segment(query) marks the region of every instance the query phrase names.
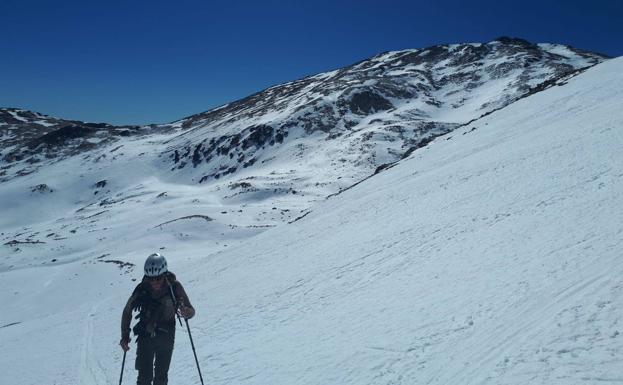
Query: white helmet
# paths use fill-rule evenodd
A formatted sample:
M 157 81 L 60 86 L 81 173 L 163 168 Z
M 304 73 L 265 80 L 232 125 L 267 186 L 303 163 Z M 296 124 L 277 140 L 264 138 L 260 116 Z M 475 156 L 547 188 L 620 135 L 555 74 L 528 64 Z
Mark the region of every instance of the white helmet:
M 152 253 L 147 259 L 144 266 L 144 272 L 147 277 L 155 277 L 167 272 L 167 262 L 164 256 L 158 253 Z

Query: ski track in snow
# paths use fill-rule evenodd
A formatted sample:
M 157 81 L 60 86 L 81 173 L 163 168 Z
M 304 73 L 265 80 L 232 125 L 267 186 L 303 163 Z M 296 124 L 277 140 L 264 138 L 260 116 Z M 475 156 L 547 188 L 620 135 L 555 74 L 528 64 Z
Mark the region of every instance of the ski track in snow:
M 95 327 L 94 323 L 97 318 L 100 306 L 112 298 L 108 298 L 95 304 L 90 310 L 87 316 L 84 328 L 82 340 L 82 347 L 80 373 L 80 384 L 105 385 L 110 383 L 107 373 L 106 365 L 101 363 L 97 349 L 94 345 L 93 339 Z
M 503 376 L 505 368 L 495 368 L 500 365 L 501 357 L 506 357 L 508 353 L 532 339 L 540 339 L 545 331 L 547 326 L 559 315 L 576 305 L 585 303 L 585 298 L 594 298 L 596 294 L 609 286 L 612 270 L 622 272 L 623 261 L 605 271 L 587 271 L 588 278 L 582 281 L 573 283 L 567 288 L 550 299 L 541 301 L 536 305 L 531 303 L 523 309 L 517 309 L 516 313 L 511 313 L 509 318 L 498 328 L 481 330 L 481 332 L 471 337 L 468 342 L 479 341 L 484 346 L 489 346 L 493 348 L 479 352 L 469 359 L 469 368 L 452 374 L 445 377 L 443 368 L 439 368 L 440 377 L 431 378 L 431 383 L 465 384 L 491 381 L 491 377 L 482 377 L 483 375 L 497 372 Z M 469 351 L 474 348 L 469 344 L 458 344 L 456 351 Z M 588 349 L 590 348 L 581 346 L 576 349 Z M 560 351 L 555 354 L 561 355 Z

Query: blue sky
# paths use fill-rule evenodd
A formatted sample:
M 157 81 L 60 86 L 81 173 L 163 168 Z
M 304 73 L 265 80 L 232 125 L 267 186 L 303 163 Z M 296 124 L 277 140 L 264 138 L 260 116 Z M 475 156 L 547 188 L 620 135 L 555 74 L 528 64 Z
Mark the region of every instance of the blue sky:
M 500 36 L 516 36 L 535 42 L 555 42 L 616 56 L 623 55 L 623 0 L 566 1 L 409 1 L 381 0 L 284 2 L 270 0 L 258 1 L 159 1 L 87 1 L 60 1 L 0 0 L 0 106 L 25 108 L 63 118 L 119 124 L 164 123 L 194 114 L 243 97 L 272 85 L 345 66 L 384 51 L 424 47 L 441 43 L 486 42 Z

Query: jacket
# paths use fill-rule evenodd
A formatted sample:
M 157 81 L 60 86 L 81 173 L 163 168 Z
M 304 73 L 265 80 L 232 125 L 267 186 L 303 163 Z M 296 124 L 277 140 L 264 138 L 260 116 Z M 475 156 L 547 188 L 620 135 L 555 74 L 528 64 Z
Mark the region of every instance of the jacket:
M 168 272 L 165 275 L 165 279 L 159 292 L 154 292 L 147 277 L 143 277 L 142 281 L 137 285 L 127 302 L 123 310 L 121 322 L 121 332 L 122 340 L 130 341 L 130 325 L 133 311 L 139 311 L 138 317 L 139 321 L 134 328 L 135 335 L 139 336 L 154 335 L 158 332 L 175 332 L 175 320 L 177 309 L 184 307 L 191 308 L 190 319 L 195 313 L 195 309 L 191 304 L 187 295 L 182 285 L 176 278 L 175 274 Z M 175 304 L 171 291 L 173 293 L 177 302 Z

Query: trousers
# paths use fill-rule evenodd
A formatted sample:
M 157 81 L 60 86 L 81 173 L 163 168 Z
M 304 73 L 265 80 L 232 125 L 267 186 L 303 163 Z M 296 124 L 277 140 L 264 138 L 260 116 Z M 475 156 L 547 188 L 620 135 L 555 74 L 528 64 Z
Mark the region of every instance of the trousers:
M 153 337 L 140 335 L 138 338 L 137 345 L 137 353 L 135 367 L 138 372 L 137 385 L 167 385 L 168 381 L 168 372 L 171 360 L 174 345 L 175 333 L 174 329 L 170 331 L 160 331 Z

